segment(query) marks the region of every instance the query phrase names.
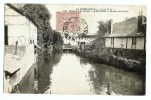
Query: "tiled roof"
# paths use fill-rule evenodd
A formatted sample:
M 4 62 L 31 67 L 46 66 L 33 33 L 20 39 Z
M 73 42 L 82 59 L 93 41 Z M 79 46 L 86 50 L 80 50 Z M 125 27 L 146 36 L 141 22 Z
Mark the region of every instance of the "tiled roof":
M 138 19 L 136 18 L 134 18 L 129 20 L 121 22 L 120 22 L 113 24 L 113 30 L 112 34 L 105 34 L 105 37 L 141 37 L 145 35 L 145 33 L 141 32 L 143 33 L 139 33 L 137 32 L 138 26 Z

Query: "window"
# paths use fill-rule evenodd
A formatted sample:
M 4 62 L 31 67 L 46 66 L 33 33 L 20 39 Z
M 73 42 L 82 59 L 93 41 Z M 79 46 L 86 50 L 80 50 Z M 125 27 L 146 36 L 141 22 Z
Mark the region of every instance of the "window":
M 111 47 L 115 48 L 114 47 L 114 38 L 111 38 Z
M 121 39 L 121 45 L 120 43 L 121 47 L 122 49 L 124 45 L 123 44 L 123 40 L 124 38 Z
M 32 40 L 30 40 L 30 44 L 32 44 Z
M 132 45 L 136 45 L 136 38 L 132 38 Z
M 132 38 L 132 49 L 136 49 L 136 38 Z
M 5 45 L 8 45 L 8 27 L 9 26 L 5 25 Z
M 114 38 L 111 38 L 111 44 L 115 43 L 114 42 Z

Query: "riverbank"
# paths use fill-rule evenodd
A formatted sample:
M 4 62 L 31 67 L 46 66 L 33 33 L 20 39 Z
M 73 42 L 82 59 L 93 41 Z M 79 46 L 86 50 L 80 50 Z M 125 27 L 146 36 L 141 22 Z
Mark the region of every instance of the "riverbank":
M 53 94 L 78 95 L 76 94 L 83 95 L 144 95 L 145 87 L 145 79 L 143 75 L 131 72 L 126 71 L 115 67 L 104 64 L 101 64 L 83 57 L 77 56 L 76 54 L 72 53 L 53 53 L 45 57 L 44 55 L 40 55 L 37 57 L 35 66 L 31 67 L 22 80 L 19 84 L 19 87 L 20 93 L 28 93 L 49 94 Z M 34 90 L 36 86 L 36 93 Z M 32 85 L 36 83 L 38 85 Z M 110 91 L 112 92 L 107 92 Z
M 4 87 L 4 93 L 11 93 L 13 90 L 15 86 L 17 86 L 25 75 L 26 73 L 35 62 L 35 59 L 36 55 L 34 53 L 34 45 L 29 45 L 25 46 L 18 46 L 16 51 L 17 51 L 14 55 L 15 48 L 14 50 L 15 46 L 11 46 L 5 47 L 4 64 L 4 84 L 5 82 Z M 10 89 L 8 92 L 8 88 L 10 88 Z
M 91 52 L 76 50 L 78 49 L 74 49 L 73 52 L 78 55 L 81 56 L 85 57 L 94 61 L 98 62 L 102 64 L 105 64 L 117 67 L 118 68 L 119 68 L 130 71 L 137 72 L 143 74 L 145 74 L 146 69 L 145 65 L 146 67 L 145 63 L 146 65 L 146 60 L 144 59 L 139 60 L 129 59 L 126 58 L 113 55 L 104 55 L 106 54 L 99 55 L 98 53 L 98 55 L 90 53 Z

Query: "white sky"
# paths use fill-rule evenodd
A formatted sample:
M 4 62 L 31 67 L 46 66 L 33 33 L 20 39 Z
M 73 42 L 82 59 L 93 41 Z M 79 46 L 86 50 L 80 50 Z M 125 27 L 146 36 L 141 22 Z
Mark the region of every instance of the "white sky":
M 56 29 L 56 12 L 63 12 L 63 10 L 67 10 L 67 11 L 71 10 L 75 10 L 77 8 L 91 8 L 102 9 L 100 8 L 105 9 L 103 8 L 107 9 L 107 8 L 111 9 L 128 11 L 129 12 L 81 12 L 80 17 L 86 21 L 88 25 L 88 28 L 89 34 L 93 34 L 97 32 L 98 28 L 97 29 L 98 24 L 97 22 L 101 20 L 106 20 L 113 19 L 113 23 L 117 22 L 121 22 L 121 21 L 125 20 L 126 17 L 130 18 L 131 17 L 135 17 L 133 16 L 137 17 L 139 13 L 139 11 L 143 11 L 143 15 L 147 16 L 146 15 L 146 7 L 144 6 L 125 6 L 121 5 L 123 6 L 111 5 L 81 5 L 83 4 L 77 5 L 50 5 L 48 4 L 46 5 L 52 16 L 51 20 L 50 21 L 51 25 L 54 30 Z
M 148 10 L 147 17 L 148 15 L 147 23 L 147 27 L 151 27 L 151 18 L 150 20 L 151 12 L 151 4 L 150 0 L 35 0 L 1 0 L 0 3 L 0 8 L 3 10 L 0 10 L 1 19 L 0 26 L 3 27 L 4 27 L 4 2 L 7 3 L 36 3 L 34 2 L 39 3 L 45 4 L 43 3 L 60 4 L 112 4 L 137 5 L 147 5 L 147 12 Z M 150 59 L 151 59 L 150 53 L 151 49 L 151 34 L 147 34 L 147 43 L 146 60 L 146 69 L 147 67 L 146 74 L 146 95 L 144 96 L 107 96 L 101 96 L 101 99 L 109 100 L 111 99 L 122 100 L 120 99 L 125 100 L 129 99 L 129 100 L 133 99 L 142 100 L 150 100 L 151 92 L 151 71 L 151 66 L 150 68 L 151 63 Z M 76 95 L 75 96 L 63 95 L 64 96 L 59 95 L 55 96 L 51 95 L 40 95 L 38 94 L 34 96 L 35 95 L 25 94 L 27 95 L 21 94 L 23 95 L 17 95 L 5 94 L 3 93 L 3 89 L 1 89 L 0 94 L 2 100 L 9 100 L 11 99 L 20 100 L 21 97 L 23 100 L 30 99 L 34 99 L 39 100 L 46 99 L 61 100 L 59 99 L 68 100 L 83 100 L 85 99 L 90 100 L 94 99 L 95 100 L 100 100 L 100 96 L 92 96 L 94 95 L 89 96 L 85 95 L 86 96 Z M 3 66 L 4 46 L 4 31 L 2 28 L 1 32 L 0 37 L 1 40 L 0 45 L 0 60 L 1 70 L 3 70 Z M 0 78 L 1 82 L 0 83 L 0 87 L 3 88 L 3 78 Z M 53 16 L 54 17 L 56 15 L 53 15 L 51 20 L 51 25 L 55 26 L 52 20 L 54 20 Z M 147 28 L 147 33 L 151 33 L 151 28 Z M 0 77 L 3 77 L 3 71 L 0 71 Z M 54 30 L 55 28 L 53 26 L 53 28 Z M 52 8 L 54 7 L 49 7 Z M 55 11 L 50 11 L 53 12 Z

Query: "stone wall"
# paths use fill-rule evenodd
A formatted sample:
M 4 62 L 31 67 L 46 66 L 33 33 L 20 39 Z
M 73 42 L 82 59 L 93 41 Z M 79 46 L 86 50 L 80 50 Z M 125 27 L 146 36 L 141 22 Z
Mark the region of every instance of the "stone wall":
M 12 87 L 13 87 L 19 83 L 25 75 L 27 72 L 32 66 L 35 62 L 36 58 L 35 54 L 34 53 L 34 45 L 32 44 L 29 45 L 24 47 L 25 51 L 23 56 L 18 60 L 15 62 L 10 66 L 3 66 L 5 67 L 9 67 L 10 70 L 12 67 L 16 67 L 17 66 L 16 70 L 19 69 L 19 71 L 16 71 L 18 72 L 14 74 L 10 79 L 10 85 Z M 4 85 L 4 89 L 7 89 L 9 86 L 5 86 L 7 85 L 5 84 Z M 10 64 L 12 59 L 13 59 L 10 55 L 9 59 L 10 57 L 10 62 L 9 60 Z M 4 84 L 6 80 L 5 76 L 4 79 Z M 7 59 L 3 62 L 7 63 L 9 63 L 5 61 L 7 61 Z M 4 64 L 7 65 L 9 64 Z

